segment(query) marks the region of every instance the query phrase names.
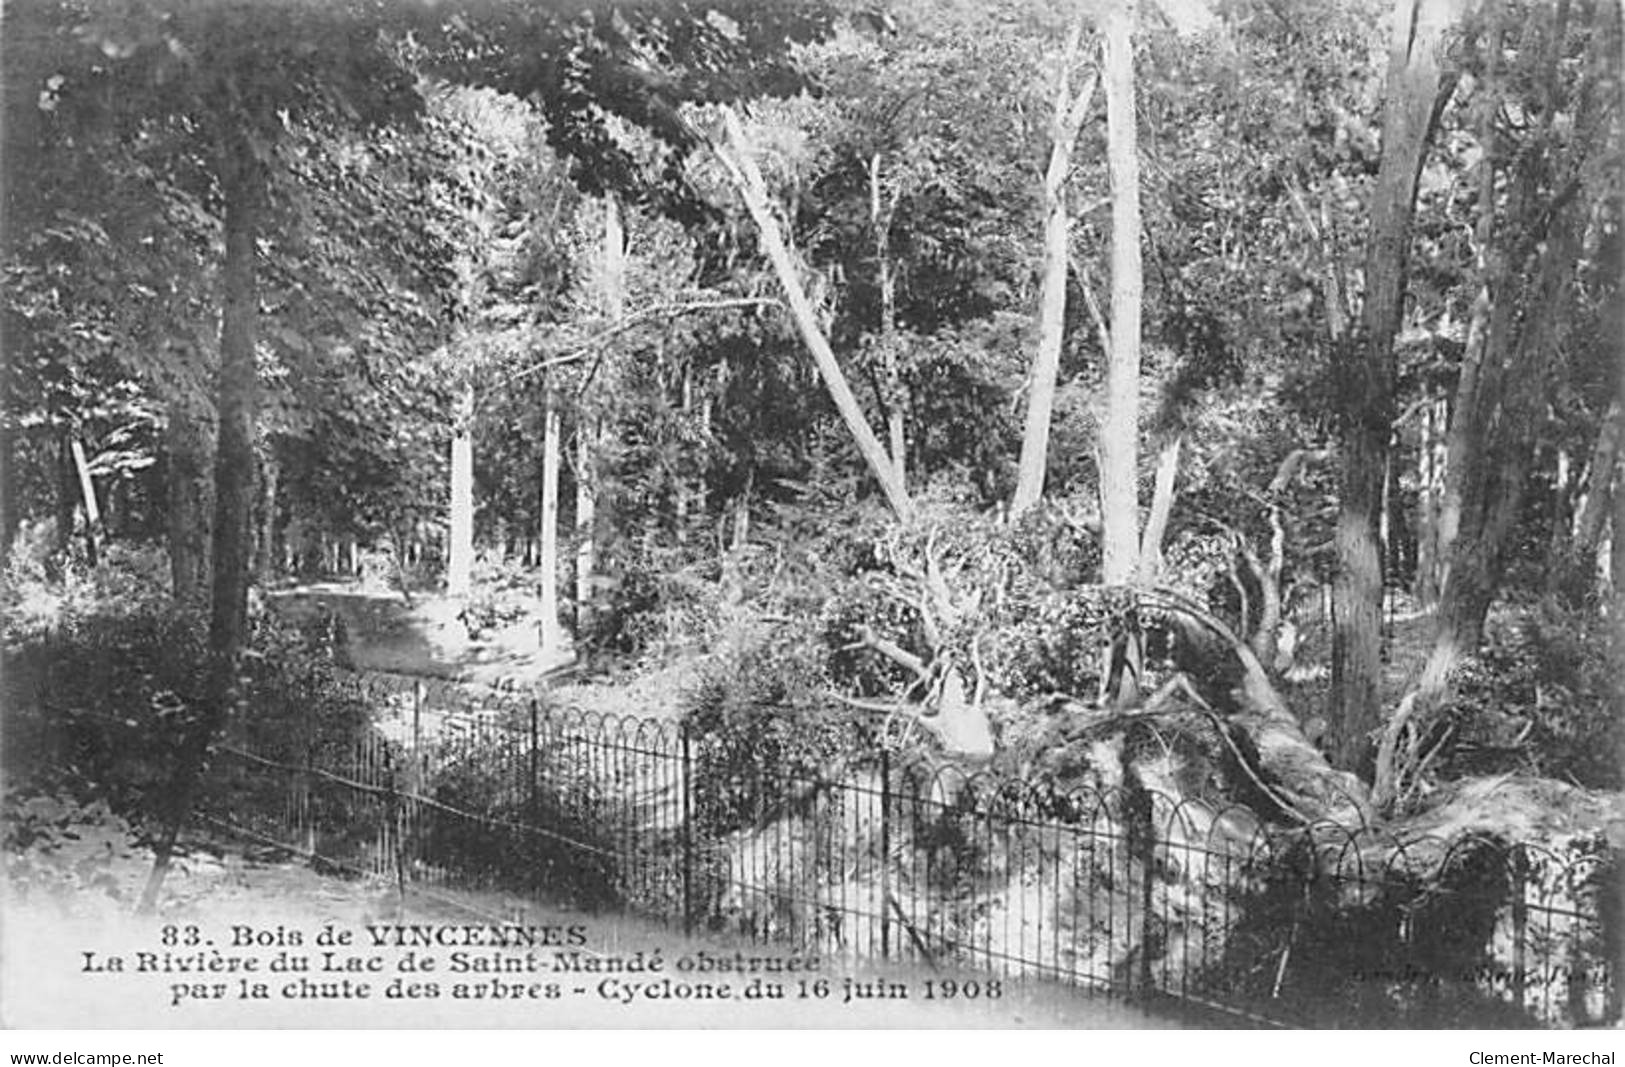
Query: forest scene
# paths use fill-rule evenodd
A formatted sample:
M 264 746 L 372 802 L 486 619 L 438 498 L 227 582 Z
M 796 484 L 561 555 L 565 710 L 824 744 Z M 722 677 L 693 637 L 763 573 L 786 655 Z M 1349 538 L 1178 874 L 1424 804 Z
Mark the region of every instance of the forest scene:
M 405 883 L 454 869 L 740 932 L 1168 997 L 1291 1025 L 1618 1026 L 1625 936 L 1625 596 L 1620 4 L 1576 0 L 14 0 L 0 18 L 4 121 L 0 586 L 7 889 L 162 911 L 173 870 L 247 826 L 310 861 L 386 838 L 361 865 Z M 539 820 L 571 841 L 652 840 L 636 866 L 541 853 L 491 829 Z M 315 766 L 417 806 L 367 815 L 309 785 Z M 569 746 L 587 719 L 627 757 L 609 780 Z M 466 743 L 425 727 L 431 683 L 473 724 Z M 297 773 L 272 788 L 226 750 Z M 632 789 L 672 803 L 640 815 Z M 964 830 L 995 812 L 1015 829 Z

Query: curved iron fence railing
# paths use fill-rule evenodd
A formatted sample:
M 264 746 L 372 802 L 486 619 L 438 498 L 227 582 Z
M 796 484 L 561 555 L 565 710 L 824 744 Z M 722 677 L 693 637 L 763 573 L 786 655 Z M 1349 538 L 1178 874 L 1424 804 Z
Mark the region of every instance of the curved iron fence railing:
M 547 710 L 512 695 L 394 680 L 364 686 L 376 720 L 364 737 L 339 746 L 310 728 L 257 737 L 247 725 L 222 744 L 207 793 L 210 820 L 340 867 L 391 878 L 405 887 L 495 887 L 665 917 L 691 930 L 725 929 L 838 959 L 948 962 L 1073 984 L 1089 991 L 1178 1000 L 1247 1021 L 1295 1025 L 1600 1025 L 1621 1019 L 1619 859 L 1599 838 L 1562 854 L 1485 837 L 1403 840 L 1379 829 L 1321 824 L 1287 833 L 1267 828 L 1251 811 L 1136 790 L 1066 791 L 897 758 L 881 745 L 868 758 L 811 770 L 764 758 L 751 766 L 673 722 Z

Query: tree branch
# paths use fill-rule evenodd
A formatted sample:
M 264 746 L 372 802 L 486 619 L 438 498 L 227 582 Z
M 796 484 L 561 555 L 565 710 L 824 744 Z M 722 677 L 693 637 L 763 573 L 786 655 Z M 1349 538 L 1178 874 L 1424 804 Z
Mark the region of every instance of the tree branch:
M 565 349 L 563 355 L 556 355 L 518 371 L 497 383 L 487 396 L 498 396 L 504 388 L 556 367 L 574 363 L 594 354 L 601 356 L 609 341 L 654 318 L 679 316 L 696 312 L 749 307 L 783 306 L 782 301 L 771 297 L 749 297 L 745 298 L 725 298 L 661 304 L 632 313 L 617 323 Z M 596 361 L 576 394 L 583 392 L 596 373 Z

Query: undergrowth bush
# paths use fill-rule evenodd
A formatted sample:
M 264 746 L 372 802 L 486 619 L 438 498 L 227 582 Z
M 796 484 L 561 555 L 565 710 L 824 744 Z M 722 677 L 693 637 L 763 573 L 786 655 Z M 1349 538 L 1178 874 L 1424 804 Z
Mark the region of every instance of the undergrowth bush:
M 39 637 L 51 630 L 70 627 L 82 620 L 153 613 L 168 609 L 170 576 L 167 556 L 160 547 L 113 542 L 106 545 L 96 568 L 78 561 L 65 567 L 48 565 L 48 551 L 35 539 L 20 536 L 6 561 L 4 581 L 0 583 L 0 633 L 8 645 Z
M 183 743 L 204 712 L 208 659 L 203 620 L 173 607 L 159 577 L 164 572 L 148 552 L 120 553 L 111 545 L 103 565 L 90 573 L 72 572 L 55 578 L 28 572 L 20 584 L 8 583 L 0 687 L 6 709 L 0 765 L 10 786 L 84 805 L 102 804 L 140 830 L 162 812 Z M 268 616 L 256 619 L 240 667 L 236 713 L 228 720 L 224 742 L 249 747 L 266 757 L 294 762 L 309 753 L 345 746 L 368 727 L 367 707 L 355 685 L 339 670 L 332 632 L 317 620 L 301 629 Z M 218 772 L 205 783 L 208 790 L 226 788 Z M 236 791 L 230 803 L 254 802 L 256 797 Z M 212 764 L 217 772 L 229 762 L 217 757 Z
M 615 577 L 600 579 L 601 592 L 585 642 L 596 653 L 662 660 L 678 653 L 704 651 L 723 629 L 724 595 L 716 577 L 714 560 L 666 570 L 658 561 L 644 560 L 624 566 Z
M 102 801 L 87 803 L 49 791 L 8 789 L 0 800 L 0 846 L 4 849 L 7 881 L 12 892 L 25 899 L 36 895 L 55 900 L 71 895 L 96 894 L 124 904 L 132 899 L 134 891 L 126 861 L 135 855 L 136 844 L 131 825 Z
M 859 754 L 863 746 L 851 712 L 829 700 L 825 651 L 815 633 L 787 626 L 764 641 L 713 659 L 683 700 L 683 723 L 694 743 L 692 768 L 695 824 L 701 834 L 721 834 L 760 823 L 774 815 L 774 806 L 797 793 L 787 782 L 813 783 Z
M 1600 789 L 1618 789 L 1625 784 L 1625 724 L 1618 709 L 1625 707 L 1625 642 L 1606 619 L 1547 600 L 1521 610 L 1508 624 L 1489 627 L 1484 649 L 1464 666 L 1459 678 L 1454 714 L 1460 737 L 1451 770 L 1466 773 L 1491 773 L 1519 769 Z

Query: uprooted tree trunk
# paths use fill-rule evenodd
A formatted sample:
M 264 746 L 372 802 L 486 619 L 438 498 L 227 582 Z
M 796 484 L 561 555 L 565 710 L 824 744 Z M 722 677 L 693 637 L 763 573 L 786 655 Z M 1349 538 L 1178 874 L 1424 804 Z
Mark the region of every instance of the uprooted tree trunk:
M 860 707 L 905 716 L 936 737 L 948 753 L 981 761 L 994 755 L 995 745 L 988 709 L 988 687 L 979 660 L 980 633 L 971 639 L 968 654 L 949 639 L 953 631 L 979 611 L 982 596 L 976 588 L 955 594 L 953 577 L 945 572 L 934 534 L 928 536 L 918 554 L 896 533 L 877 548 L 890 567 L 892 578 L 885 590 L 888 596 L 915 612 L 920 620 L 925 647 L 922 654 L 904 648 L 866 626 L 861 630 L 859 644 L 908 671 L 913 678 L 896 704 L 884 705 L 847 701 Z
M 1199 658 L 1211 662 L 1228 660 L 1235 672 L 1235 686 L 1227 693 L 1209 693 L 1202 696 L 1234 734 L 1244 735 L 1256 753 L 1260 784 L 1291 817 L 1307 823 L 1323 819 L 1363 821 L 1369 811 L 1367 786 L 1355 774 L 1333 767 L 1322 752 L 1305 736 L 1299 719 L 1275 687 L 1263 663 L 1245 641 L 1204 608 L 1175 591 L 1151 588 L 1138 594 L 1143 611 L 1159 614 L 1179 635 L 1180 641 L 1192 648 L 1208 648 Z

